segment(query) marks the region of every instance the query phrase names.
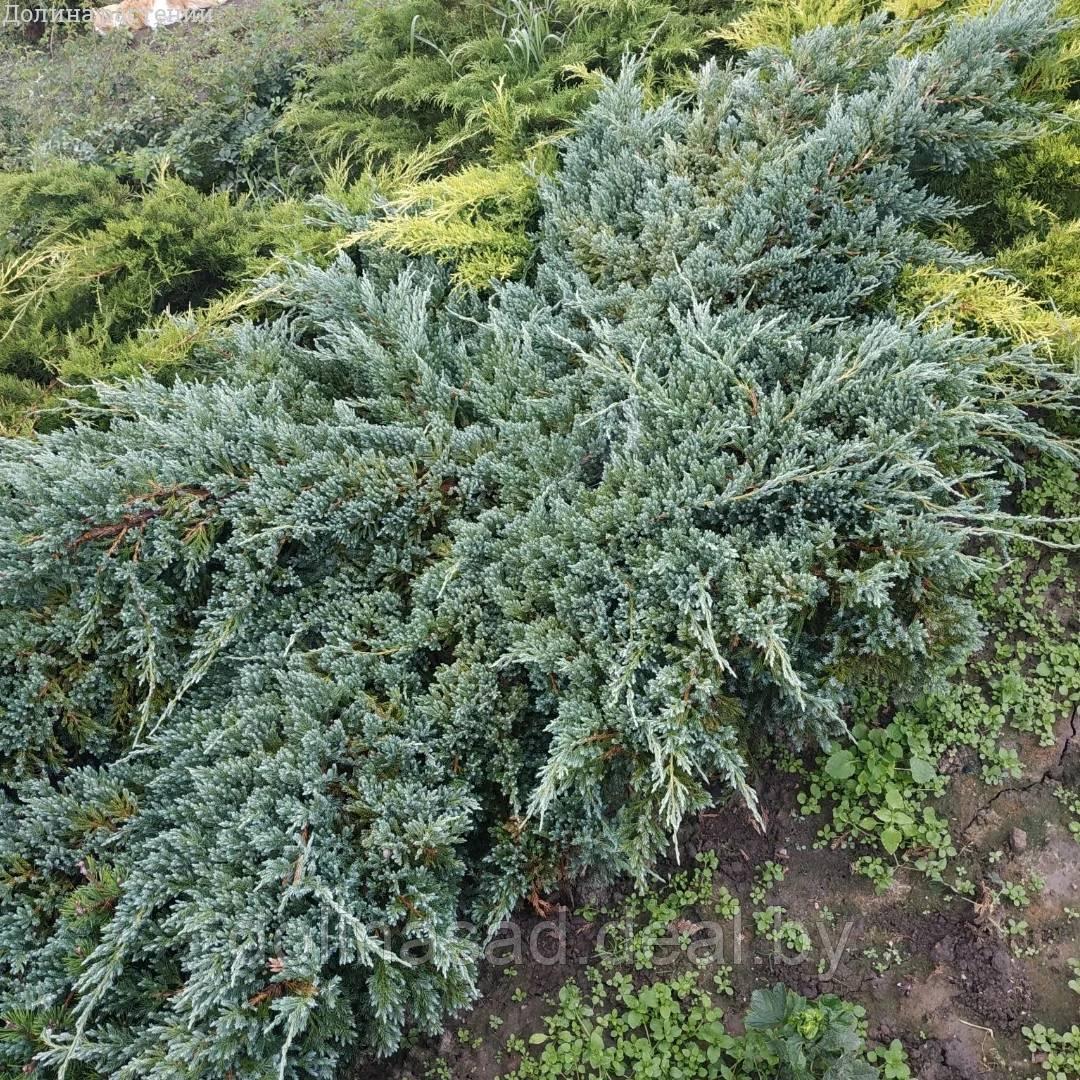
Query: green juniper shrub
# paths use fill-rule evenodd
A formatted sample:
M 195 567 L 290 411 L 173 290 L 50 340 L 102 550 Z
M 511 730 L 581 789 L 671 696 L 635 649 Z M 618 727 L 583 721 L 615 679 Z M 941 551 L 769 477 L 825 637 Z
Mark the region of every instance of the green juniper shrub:
M 123 198 L 119 189 L 102 182 L 100 199 L 78 206 L 81 184 L 65 185 L 72 176 L 63 166 L 47 188 L 34 182 L 19 187 L 19 177 L 7 177 L 8 186 L 24 200 L 15 210 L 22 235 L 31 228 L 38 243 L 0 264 L 4 287 L 0 295 L 0 313 L 6 328 L 0 343 L 0 373 L 44 386 L 57 376 L 74 383 L 99 376 L 116 367 L 116 354 L 156 316 L 202 306 L 241 282 L 252 272 L 259 242 L 257 211 L 222 194 L 205 196 L 177 179 L 163 177 L 142 198 Z
M 0 182 L 13 195 L 0 224 L 7 227 L 10 251 L 0 262 L 0 311 L 7 323 L 0 342 L 0 410 L 12 428 L 33 419 L 39 427 L 55 426 L 65 409 L 55 379 L 68 391 L 99 379 L 114 379 L 147 371 L 162 377 L 210 370 L 198 350 L 214 332 L 240 311 L 259 312 L 265 296 L 251 285 L 257 277 L 296 258 L 327 262 L 362 212 L 372 210 L 373 188 L 370 179 L 346 185 L 328 177 L 328 188 L 337 202 L 286 200 L 268 203 L 216 193 L 205 195 L 175 177 L 160 175 L 143 193 L 132 194 L 106 170 L 63 164 L 39 173 L 7 175 Z M 81 194 L 97 181 L 97 194 L 81 202 Z
M 100 167 L 64 160 L 36 172 L 0 173 L 0 258 L 25 254 L 44 241 L 80 235 L 102 227 L 108 221 L 122 211 L 130 194 L 112 172 Z
M 722 8 L 696 0 L 589 0 L 581 4 L 558 0 L 512 0 L 494 5 L 474 0 L 393 0 L 366 10 L 360 17 L 355 46 L 345 59 L 316 73 L 310 90 L 289 109 L 289 124 L 309 134 L 328 162 L 343 154 L 388 163 L 434 146 L 450 168 L 468 163 L 509 164 L 519 162 L 539 143 L 566 132 L 567 125 L 595 97 L 599 74 L 616 72 L 626 54 L 643 52 L 650 82 L 682 71 L 698 57 L 709 33 L 720 29 Z
M 6 324 L 0 340 L 0 426 L 10 432 L 51 428 L 65 422 L 64 396 L 77 387 L 85 398 L 87 382 L 149 372 L 164 378 L 216 371 L 228 360 L 213 341 L 219 329 L 240 312 L 259 313 L 266 296 L 251 282 L 295 257 L 326 263 L 340 247 L 355 243 L 356 221 L 373 210 L 374 179 L 368 176 L 349 184 L 341 174 L 326 177 L 327 195 L 311 200 L 283 199 L 273 202 L 201 193 L 178 178 L 160 174 L 145 190 L 131 191 L 106 169 L 63 162 L 33 173 L 0 175 L 0 193 L 10 196 L 0 213 L 0 313 Z
M 631 72 L 605 88 L 542 194 L 535 281 L 502 285 L 489 298 L 455 286 L 437 263 L 368 250 L 325 266 L 292 265 L 272 281 L 280 317 L 234 329 L 225 379 L 101 385 L 81 424 L 34 440 L 0 440 L 0 700 L 0 1008 L 26 1037 L 0 1043 L 8 1072 L 84 1067 L 118 1080 L 222 1074 L 329 1077 L 349 1050 L 391 1051 L 408 1023 L 431 1032 L 474 992 L 474 949 L 456 918 L 492 925 L 527 891 L 582 868 L 644 876 L 690 812 L 709 804 L 718 781 L 755 809 L 751 769 L 761 745 L 834 739 L 845 710 L 866 687 L 920 691 L 966 653 L 976 637 L 971 540 L 1025 527 L 1003 504 L 1019 446 L 1070 459 L 1071 449 L 1024 410 L 1065 400 L 1076 384 L 1032 353 L 900 316 L 887 305 L 903 265 L 950 257 L 923 232 L 953 210 L 922 186 L 926 167 L 959 169 L 1008 147 L 1033 117 L 1010 96 L 1016 63 L 1055 32 L 1048 7 L 1026 1 L 962 23 L 919 53 L 906 30 L 876 18 L 701 71 L 693 95 L 649 107 Z M 103 918 L 85 919 L 73 891 L 116 883 Z M 409 939 L 427 945 L 428 962 L 405 964 L 398 950 Z

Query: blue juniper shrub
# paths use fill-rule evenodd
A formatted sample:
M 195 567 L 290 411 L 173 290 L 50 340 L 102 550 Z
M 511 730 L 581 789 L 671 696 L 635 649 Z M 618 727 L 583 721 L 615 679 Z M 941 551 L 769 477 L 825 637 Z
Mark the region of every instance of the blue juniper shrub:
M 977 640 L 968 540 L 1025 528 L 1002 504 L 1016 446 L 1070 454 L 1026 409 L 1063 402 L 1076 386 L 1035 354 L 900 315 L 891 302 L 902 267 L 957 258 L 924 232 L 954 208 L 925 189 L 927 169 L 961 169 L 1025 138 L 1040 114 L 1011 97 L 1015 64 L 1054 34 L 1048 4 L 1025 2 L 961 23 L 919 50 L 916 31 L 875 19 L 798 38 L 789 50 L 759 49 L 733 68 L 705 67 L 691 96 L 648 106 L 631 69 L 602 92 L 543 193 L 535 279 L 502 285 L 487 298 L 452 284 L 445 268 L 372 250 L 322 268 L 296 264 L 272 281 L 280 316 L 232 332 L 229 369 L 220 381 L 104 385 L 81 425 L 36 439 L 0 442 L 0 681 L 3 787 L 0 815 L 0 1003 L 10 1020 L 0 1059 L 12 1077 L 33 1057 L 41 1069 L 133 1080 L 205 1076 L 329 1077 L 353 1047 L 392 1051 L 408 1022 L 429 1031 L 473 994 L 474 946 L 454 924 L 461 913 L 488 924 L 562 869 L 642 874 L 720 779 L 755 812 L 751 770 L 761 740 L 802 745 L 834 736 L 858 687 L 923 688 Z M 428 963 L 405 965 L 395 951 L 409 938 L 429 943 Z

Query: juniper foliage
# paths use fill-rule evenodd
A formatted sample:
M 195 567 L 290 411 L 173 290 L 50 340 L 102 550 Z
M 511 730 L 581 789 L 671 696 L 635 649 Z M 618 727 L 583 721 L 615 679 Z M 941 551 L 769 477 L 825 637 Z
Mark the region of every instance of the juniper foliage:
M 1080 371 L 1080 156 L 1080 112 L 1076 101 L 1080 78 L 1080 2 L 1063 0 L 1058 13 L 1070 18 L 1069 30 L 1038 51 L 1023 68 L 1019 87 L 1025 98 L 1050 104 L 1060 115 L 1032 142 L 941 187 L 977 210 L 948 231 L 947 239 L 959 249 L 985 256 L 987 268 L 975 286 L 927 275 L 925 297 L 938 303 L 958 321 L 980 331 L 1044 342 L 1058 361 Z
M 409 1022 L 431 1031 L 473 992 L 473 944 L 454 920 L 463 912 L 490 926 L 526 891 L 583 868 L 643 875 L 689 811 L 710 804 L 714 782 L 754 807 L 752 762 L 761 743 L 824 741 L 841 731 L 845 704 L 865 684 L 921 689 L 975 641 L 970 537 L 1024 528 L 1001 507 L 1017 446 L 1070 455 L 1025 409 L 1066 404 L 1076 385 L 1033 355 L 900 315 L 889 306 L 903 266 L 957 258 L 923 232 L 955 208 L 925 189 L 926 169 L 962 169 L 1025 137 L 1039 113 L 1011 98 L 1015 64 L 1054 32 L 1047 6 L 1024 2 L 954 26 L 928 49 L 880 17 L 757 51 L 735 69 L 704 68 L 692 98 L 648 107 L 631 71 L 604 90 L 543 197 L 536 281 L 502 285 L 488 301 L 451 285 L 442 267 L 370 251 L 363 265 L 296 266 L 274 281 L 281 317 L 236 329 L 230 375 L 219 382 L 104 386 L 82 425 L 34 440 L 0 442 L 0 679 L 3 798 L 0 804 L 0 1002 L 8 1018 L 0 1059 L 13 1077 L 32 1060 L 46 1075 L 329 1077 L 350 1047 L 391 1050 Z M 426 963 L 404 963 L 405 942 L 427 948 Z
M 433 146 L 448 163 L 514 164 L 541 141 L 566 132 L 569 122 L 592 100 L 597 84 L 587 73 L 614 73 L 626 53 L 644 52 L 653 78 L 680 71 L 697 58 L 709 34 L 723 25 L 714 5 L 697 0 L 593 0 L 572 4 L 557 0 L 508 0 L 500 4 L 455 0 L 449 5 L 431 0 L 395 0 L 362 13 L 351 55 L 319 72 L 309 94 L 294 102 L 287 118 L 292 127 L 306 134 L 330 162 L 341 153 L 386 164 Z
M 70 181 L 81 174 L 62 165 L 44 174 L 13 174 L 2 185 L 21 198 L 11 209 L 10 256 L 0 259 L 0 374 L 37 390 L 59 376 L 69 382 L 94 377 L 123 362 L 122 355 L 156 316 L 202 306 L 244 280 L 260 251 L 259 215 L 247 204 L 232 202 L 225 193 L 205 196 L 176 178 L 164 177 L 141 198 L 123 197 L 121 187 L 103 170 L 89 169 L 71 188 Z M 73 205 L 86 185 L 100 184 L 100 196 L 84 206 Z M 7 419 L 11 395 L 0 390 L 0 417 Z
M 316 157 L 328 164 L 344 155 L 356 166 L 406 167 L 420 175 L 388 199 L 389 213 L 370 236 L 412 255 L 431 254 L 454 266 L 457 280 L 483 288 L 491 279 L 515 276 L 524 268 L 537 205 L 535 178 L 553 167 L 552 144 L 566 136 L 596 93 L 604 75 L 614 73 L 627 53 L 642 54 L 641 79 L 656 91 L 683 84 L 689 67 L 717 40 L 725 7 L 700 0 L 589 0 L 509 0 L 497 5 L 481 0 L 396 0 L 373 8 L 360 18 L 356 46 L 349 56 L 319 73 L 309 93 L 292 102 L 285 123 L 308 140 Z

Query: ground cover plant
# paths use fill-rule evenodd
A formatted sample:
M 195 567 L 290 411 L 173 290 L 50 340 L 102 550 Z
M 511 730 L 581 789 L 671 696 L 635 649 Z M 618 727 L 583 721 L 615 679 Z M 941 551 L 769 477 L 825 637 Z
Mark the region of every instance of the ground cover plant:
M 471 1015 L 472 1025 L 458 1027 L 450 1041 L 468 1056 L 488 1049 L 495 1069 L 482 1072 L 506 1080 L 560 1080 L 638 1076 L 701 1078 L 851 1077 L 905 1080 L 913 1075 L 900 1040 L 881 1043 L 869 1039 L 865 1010 L 828 993 L 812 1001 L 780 984 L 758 986 L 733 1031 L 726 1021 L 734 1019 L 734 974 L 740 946 L 739 902 L 722 883 L 715 851 L 698 855 L 691 865 L 645 893 L 633 893 L 607 905 L 588 904 L 569 914 L 581 933 L 597 935 L 590 963 L 546 995 L 532 1021 L 514 1015 L 530 1009 L 529 994 L 519 986 L 504 1007 L 481 1002 Z M 418 1059 L 404 1076 L 438 1080 L 457 1075 L 444 1058 Z M 517 981 L 519 969 L 494 959 L 495 979 Z M 760 877 L 766 891 L 784 876 L 781 868 L 772 863 Z M 463 1058 L 461 1075 L 477 1074 L 476 1058 Z
M 101 384 L 74 428 L 0 444 L 2 768 L 4 1066 L 114 1076 L 330 1076 L 353 1047 L 390 1052 L 408 1027 L 432 1032 L 474 993 L 476 945 L 455 924 L 463 912 L 489 926 L 525 895 L 584 870 L 644 877 L 690 813 L 711 804 L 716 781 L 760 819 L 752 769 L 771 748 L 830 745 L 861 695 L 910 696 L 943 677 L 977 641 L 972 541 L 1042 528 L 1042 514 L 1013 510 L 1006 500 L 1025 447 L 1073 466 L 1071 444 L 1033 411 L 1067 413 L 1076 387 L 1067 372 L 1029 347 L 973 337 L 903 312 L 900 291 L 909 268 L 964 265 L 954 249 L 930 236 L 957 208 L 927 186 L 933 173 L 984 163 L 1035 133 L 1047 110 L 1012 94 L 1020 64 L 1056 39 L 1052 9 L 1024 3 L 969 20 L 909 26 L 878 16 L 753 52 L 733 68 L 707 65 L 688 96 L 652 102 L 636 64 L 602 90 L 541 193 L 533 273 L 485 294 L 462 287 L 439 262 L 382 251 L 371 235 L 330 265 L 294 264 L 264 283 L 279 315 L 231 330 L 218 380 Z M 397 952 L 408 939 L 426 944 L 430 961 L 409 966 Z
M 610 954 L 586 971 L 583 982 L 569 982 L 559 990 L 556 1005 L 526 1042 L 516 1035 L 507 1040 L 507 1052 L 520 1058 L 518 1066 L 504 1073 L 506 1080 L 563 1080 L 628 1076 L 745 1080 L 786 1077 L 808 1080 L 817 1077 L 854 1080 L 907 1080 L 911 1075 L 898 1040 L 883 1048 L 866 1045 L 864 1010 L 832 995 L 820 995 L 813 1003 L 780 984 L 754 991 L 739 1035 L 730 1033 L 724 1023 L 723 998 L 731 992 L 727 979 L 730 968 L 722 967 L 708 980 L 708 963 L 703 957 L 687 961 L 676 974 L 637 983 Z M 634 939 L 634 953 L 652 967 L 653 942 L 666 936 L 673 921 L 665 906 L 682 915 L 695 903 L 704 911 L 713 906 L 715 860 L 700 860 L 688 890 L 685 875 L 678 876 L 669 895 L 664 895 Z M 635 918 L 632 911 L 609 912 L 617 923 Z
M 890 885 L 899 865 L 909 865 L 941 882 L 958 850 L 950 826 L 933 806 L 949 785 L 949 774 L 939 766 L 965 751 L 973 754 L 986 781 L 1000 785 L 1021 775 L 1021 763 L 1014 748 L 1006 746 L 1009 733 L 1023 732 L 1045 747 L 1054 745 L 1059 717 L 1075 711 L 1080 701 L 1080 651 L 1062 622 L 1075 607 L 1077 582 L 1066 551 L 1044 552 L 1028 541 L 1013 547 L 1014 561 L 1004 568 L 997 561 L 972 591 L 990 637 L 976 655 L 958 669 L 942 692 L 922 698 L 899 710 L 884 727 L 875 724 L 883 702 L 866 699 L 855 708 L 860 721 L 854 746 L 841 746 L 819 761 L 820 771 L 811 773 L 800 801 L 806 814 L 818 813 L 828 804 L 831 817 L 820 833 L 823 844 L 843 838 L 879 850 L 857 856 L 857 867 L 884 889 Z M 1067 465 L 1035 465 L 1021 503 L 1027 510 L 1051 518 L 1043 528 L 1049 543 L 1076 544 L 1076 471 Z M 949 886 L 973 896 L 974 882 L 948 877 Z

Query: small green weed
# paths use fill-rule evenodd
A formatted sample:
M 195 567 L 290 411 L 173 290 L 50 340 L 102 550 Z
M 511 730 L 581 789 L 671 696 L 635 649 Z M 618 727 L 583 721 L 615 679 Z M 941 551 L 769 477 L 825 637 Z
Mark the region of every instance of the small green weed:
M 630 977 L 617 975 L 606 980 L 594 973 L 588 998 L 575 983 L 563 987 L 556 1011 L 544 1019 L 544 1029 L 527 1040 L 536 1056 L 527 1056 L 503 1080 L 605 1080 L 610 1077 L 646 1077 L 687 1080 L 770 1080 L 782 1076 L 839 1080 L 907 1079 L 910 1075 L 902 1047 L 896 1041 L 887 1049 L 868 1051 L 863 1038 L 863 1010 L 829 995 L 810 1002 L 782 986 L 754 992 L 742 1035 L 731 1035 L 725 1029 L 722 1012 L 696 983 L 693 973 L 636 989 Z

